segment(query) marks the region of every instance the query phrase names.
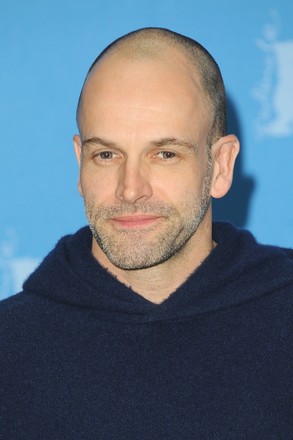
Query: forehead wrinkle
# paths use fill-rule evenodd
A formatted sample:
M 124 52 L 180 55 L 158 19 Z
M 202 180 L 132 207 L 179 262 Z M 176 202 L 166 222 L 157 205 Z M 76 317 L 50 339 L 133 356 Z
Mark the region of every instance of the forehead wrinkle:
M 124 88 L 123 92 L 118 88 L 118 96 L 115 100 L 118 84 L 113 77 L 109 84 L 105 83 L 107 77 L 106 72 L 110 67 L 106 62 L 102 68 L 102 72 L 97 68 L 86 84 L 81 105 L 81 111 L 83 114 L 81 126 L 84 129 L 84 123 L 90 110 L 88 107 L 93 106 L 96 99 L 99 99 L 99 106 L 116 109 L 122 106 L 124 108 L 119 118 L 124 119 L 130 117 L 143 117 L 147 121 L 151 122 L 156 113 L 161 111 L 161 104 L 165 102 L 168 106 L 183 105 L 179 100 L 186 99 L 191 103 L 196 99 L 202 107 L 202 114 L 207 116 L 207 108 L 205 96 L 203 92 L 201 83 L 194 73 L 187 65 L 179 67 L 171 78 L 175 79 L 179 74 L 184 75 L 184 84 L 178 83 L 178 77 L 176 90 L 177 94 L 177 100 L 169 101 L 173 95 L 167 90 L 161 93 L 159 103 L 155 102 L 153 97 L 159 89 L 159 79 L 155 75 L 156 64 L 145 72 L 145 79 L 140 76 L 138 71 L 134 70 L 132 88 L 130 83 L 123 77 L 123 81 Z M 117 70 L 119 66 L 119 56 L 114 62 L 114 66 Z M 160 77 L 162 77 L 167 66 L 159 70 Z M 146 90 L 141 83 L 144 79 L 147 83 Z M 127 102 L 127 96 L 130 92 L 131 104 Z M 135 86 L 137 89 L 138 93 L 133 92 Z M 165 66 L 160 61 L 159 66 Z M 127 108 L 127 114 L 124 112 Z M 115 64 L 118 60 L 118 65 Z M 106 102 L 103 101 L 106 97 Z
M 99 61 L 88 77 L 85 86 L 80 110 L 83 114 L 80 121 L 80 133 L 85 135 L 89 113 L 95 114 L 95 109 L 91 110 L 97 98 L 100 106 L 116 108 L 122 105 L 128 112 L 122 111 L 118 118 L 122 120 L 131 116 L 135 119 L 138 114 L 139 119 L 143 118 L 146 122 L 153 122 L 154 114 L 161 109 L 156 109 L 156 101 L 153 101 L 153 96 L 157 96 L 156 91 L 160 91 L 159 82 L 166 74 L 176 88 L 177 94 L 165 88 L 160 95 L 160 102 L 167 101 L 173 96 L 172 105 L 185 105 L 179 100 L 186 99 L 190 102 L 197 101 L 197 106 L 201 107 L 200 116 L 204 124 L 210 126 L 209 106 L 203 88 L 199 72 L 184 52 L 180 51 L 176 48 L 163 44 L 170 49 L 165 51 L 161 57 L 144 56 L 139 59 L 129 57 L 124 50 L 126 46 L 113 48 Z M 140 67 L 143 62 L 149 63 L 145 69 Z M 133 81 L 129 81 L 129 71 L 133 76 Z M 127 93 L 131 95 L 131 105 L 128 101 Z M 120 73 L 126 68 L 124 75 Z M 153 48 L 157 54 L 157 47 Z M 171 55 L 174 54 L 174 63 Z M 145 103 L 149 101 L 150 107 Z M 171 67 L 175 63 L 174 69 Z M 121 90 L 122 83 L 124 88 Z M 178 99 L 174 100 L 176 95 Z

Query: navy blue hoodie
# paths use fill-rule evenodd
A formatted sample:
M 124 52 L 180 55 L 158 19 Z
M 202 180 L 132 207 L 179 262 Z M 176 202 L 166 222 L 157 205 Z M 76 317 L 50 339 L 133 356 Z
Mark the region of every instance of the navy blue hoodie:
M 292 347 L 293 251 L 258 244 L 248 232 L 239 231 L 229 224 L 214 224 L 213 235 L 218 245 L 182 286 L 160 305 L 153 304 L 123 285 L 99 265 L 91 254 L 91 234 L 87 226 L 71 236 L 65 236 L 24 284 L 23 292 L 3 301 L 0 306 L 0 440 L 148 439 L 251 440 L 293 440 L 293 357 Z

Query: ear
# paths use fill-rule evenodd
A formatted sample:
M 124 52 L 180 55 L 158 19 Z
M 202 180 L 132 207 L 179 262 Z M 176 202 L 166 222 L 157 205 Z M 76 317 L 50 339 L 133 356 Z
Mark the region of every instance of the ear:
M 83 196 L 83 192 L 82 190 L 80 178 L 80 172 L 82 160 L 82 143 L 79 135 L 74 135 L 73 138 L 74 147 L 75 153 L 79 168 L 79 169 L 78 190 L 81 196 Z
M 229 190 L 232 184 L 235 161 L 240 149 L 240 145 L 238 140 L 235 135 L 228 135 L 219 139 L 212 147 L 213 161 L 214 165 L 213 172 L 213 177 L 211 187 L 211 196 L 215 198 L 220 198 L 224 196 Z

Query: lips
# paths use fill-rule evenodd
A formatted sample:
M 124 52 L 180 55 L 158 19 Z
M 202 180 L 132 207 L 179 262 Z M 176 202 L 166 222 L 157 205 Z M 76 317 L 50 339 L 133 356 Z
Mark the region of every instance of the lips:
M 151 226 L 155 224 L 155 223 L 163 217 L 159 216 L 153 215 L 140 214 L 142 215 L 136 214 L 132 215 L 130 215 L 115 217 L 111 219 L 111 223 L 112 221 L 116 226 L 124 228 L 141 228 Z

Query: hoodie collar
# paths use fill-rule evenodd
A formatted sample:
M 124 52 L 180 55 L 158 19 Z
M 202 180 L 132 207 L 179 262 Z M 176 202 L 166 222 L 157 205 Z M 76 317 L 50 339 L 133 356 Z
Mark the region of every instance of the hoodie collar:
M 24 284 L 24 292 L 48 298 L 57 302 L 94 311 L 101 319 L 142 322 L 170 319 L 187 319 L 195 315 L 228 307 L 271 292 L 293 282 L 293 252 L 270 246 L 259 246 L 249 232 L 238 230 L 229 223 L 213 223 L 213 238 L 217 246 L 189 278 L 161 304 L 151 303 L 121 283 L 97 262 L 91 253 L 92 235 L 88 227 L 81 228 L 76 234 L 63 237 L 52 251 Z

